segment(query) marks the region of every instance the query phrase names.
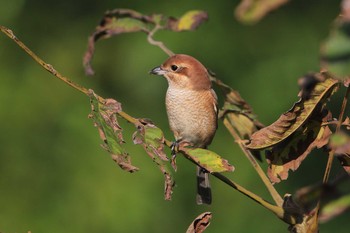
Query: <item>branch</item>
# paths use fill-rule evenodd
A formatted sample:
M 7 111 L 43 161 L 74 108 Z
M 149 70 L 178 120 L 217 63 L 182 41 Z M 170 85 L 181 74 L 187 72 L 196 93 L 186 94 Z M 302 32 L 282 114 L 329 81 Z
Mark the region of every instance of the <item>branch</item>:
M 220 173 L 212 173 L 213 176 L 220 180 L 241 193 L 245 195 L 256 202 L 261 205 L 275 214 L 281 219 L 290 224 L 295 224 L 297 217 L 285 213 L 284 209 L 279 205 L 277 206 L 273 205 L 252 192 L 239 185 Z M 73 82 L 64 76 L 54 69 L 52 65 L 46 63 L 41 59 L 33 52 L 22 42 L 15 36 L 11 30 L 5 27 L 0 25 L 0 30 L 5 34 L 11 39 L 31 57 L 41 66 L 57 78 L 73 88 L 88 96 L 89 92 L 87 88 L 81 86 Z M 169 55 L 173 54 L 170 50 L 166 48 L 162 42 L 154 41 L 152 37 L 152 33 L 150 33 L 149 40 L 153 41 L 152 43 L 158 46 L 165 52 Z M 131 123 L 135 123 L 139 120 L 135 118 L 122 111 L 118 112 L 119 116 L 123 118 L 127 121 Z M 181 152 L 186 158 L 195 163 L 195 161 L 186 153 L 186 149 L 181 148 Z M 165 143 L 169 148 L 173 144 L 168 140 L 165 139 Z M 98 95 L 98 99 L 102 104 L 104 101 L 104 99 Z M 239 144 L 244 152 L 248 153 L 245 149 L 242 144 Z M 153 33 L 156 31 L 159 29 L 154 29 Z
M 350 86 L 348 86 L 345 94 L 343 100 L 340 113 L 338 118 L 336 130 L 336 133 L 340 132 L 340 130 L 343 120 L 345 111 L 347 104 L 348 99 L 350 94 Z M 328 183 L 331 168 L 334 158 L 335 152 L 335 148 L 333 148 L 329 153 L 329 155 L 323 179 L 323 184 L 327 184 L 327 181 Z
M 163 42 L 154 40 L 153 36 L 159 29 L 163 29 L 162 28 L 158 23 L 153 29 L 153 30 L 148 33 L 147 39 L 150 44 L 157 46 L 161 49 L 169 56 L 171 56 L 175 54 L 169 49 L 165 46 Z
M 262 169 L 254 157 L 249 150 L 246 149 L 242 141 L 242 140 L 236 132 L 235 130 L 225 117 L 223 121 L 223 122 L 226 127 L 237 143 L 256 171 L 262 180 L 272 197 L 277 205 L 281 207 L 283 204 L 283 200 Z

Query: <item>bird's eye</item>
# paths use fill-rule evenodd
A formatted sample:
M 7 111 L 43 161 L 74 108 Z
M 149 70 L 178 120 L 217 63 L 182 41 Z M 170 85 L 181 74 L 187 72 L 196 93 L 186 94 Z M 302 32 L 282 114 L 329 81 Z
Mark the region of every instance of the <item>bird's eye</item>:
M 172 71 L 176 71 L 178 68 L 179 67 L 175 65 L 171 65 L 171 69 Z

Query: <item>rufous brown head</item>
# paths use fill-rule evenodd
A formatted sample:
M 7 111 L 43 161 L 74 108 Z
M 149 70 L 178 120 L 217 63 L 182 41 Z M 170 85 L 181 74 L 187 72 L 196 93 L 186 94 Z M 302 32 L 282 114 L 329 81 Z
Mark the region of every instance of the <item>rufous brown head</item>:
M 199 90 L 203 89 L 208 90 L 211 88 L 211 82 L 206 68 L 196 59 L 188 55 L 182 54 L 177 54 L 170 57 L 160 66 L 156 67 L 150 71 L 150 74 L 162 75 L 168 80 L 169 86 L 177 88 L 186 88 L 195 90 Z

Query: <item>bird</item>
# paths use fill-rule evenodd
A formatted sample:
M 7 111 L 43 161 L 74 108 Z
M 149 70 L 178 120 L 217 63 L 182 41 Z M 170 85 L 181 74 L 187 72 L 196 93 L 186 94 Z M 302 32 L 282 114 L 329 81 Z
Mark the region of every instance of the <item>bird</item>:
M 163 64 L 152 69 L 149 74 L 164 76 L 168 83 L 168 88 L 166 92 L 165 101 L 166 109 L 170 128 L 174 135 L 176 142 L 172 144 L 187 143 L 196 148 L 202 148 L 206 149 L 211 143 L 217 129 L 218 125 L 217 95 L 213 89 L 207 68 L 203 64 L 193 57 L 185 54 L 176 54 L 169 57 Z M 196 198 L 197 204 L 211 204 L 212 200 L 211 188 L 207 171 L 197 165 L 197 194 Z

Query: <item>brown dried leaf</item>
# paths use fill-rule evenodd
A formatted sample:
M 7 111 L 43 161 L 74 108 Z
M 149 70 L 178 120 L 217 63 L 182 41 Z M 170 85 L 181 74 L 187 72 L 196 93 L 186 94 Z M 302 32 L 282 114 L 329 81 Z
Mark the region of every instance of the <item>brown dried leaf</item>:
M 125 143 L 122 136 L 122 129 L 119 125 L 117 121 L 117 113 L 121 111 L 121 104 L 115 100 L 111 99 L 107 99 L 102 103 L 99 102 L 98 97 L 93 91 L 94 90 L 89 90 L 89 95 L 91 103 L 92 112 L 89 116 L 94 122 L 95 127 L 97 127 L 99 132 L 100 136 L 104 143 L 102 147 L 110 153 L 113 160 L 124 170 L 129 172 L 133 172 L 138 170 L 138 168 L 132 165 L 130 160 L 130 156 L 122 146 Z
M 290 0 L 242 0 L 238 7 L 236 8 L 235 12 L 236 18 L 240 21 L 244 23 L 248 23 L 250 24 L 258 22 L 261 19 L 267 14 L 271 11 L 272 11 L 284 4 L 285 4 Z
M 339 85 L 338 80 L 334 79 L 326 72 L 313 74 L 314 80 L 317 80 L 317 84 L 313 85 L 313 89 L 301 91 L 302 98 L 297 102 L 294 105 L 289 111 L 281 115 L 277 121 L 266 127 L 256 132 L 252 135 L 251 140 L 246 146 L 247 148 L 255 150 L 263 149 L 271 147 L 285 140 L 296 131 L 305 123 L 315 110 L 318 111 L 330 96 L 338 89 Z M 310 75 L 306 76 L 310 78 Z
M 170 30 L 178 32 L 183 31 L 192 31 L 199 27 L 203 22 L 207 21 L 208 17 L 208 16 L 207 12 L 198 10 L 193 10 L 187 12 L 179 18 L 177 19 L 173 17 L 168 17 L 168 22 L 166 28 Z
M 156 164 L 163 174 L 165 179 L 164 186 L 164 194 L 166 200 L 171 200 L 172 191 L 175 184 L 168 163 L 163 162 L 168 160 L 164 151 L 164 136 L 162 131 L 157 127 L 148 119 L 140 119 L 135 125 L 137 127 L 137 131 L 133 135 L 133 140 L 134 144 L 138 144 L 142 145 L 144 149 Z
M 296 171 L 294 170 L 298 169 L 301 163 L 314 148 L 321 148 L 328 144 L 330 137 L 332 133 L 328 126 L 322 126 L 322 122 L 327 122 L 327 120 L 331 119 L 331 115 L 327 114 L 322 121 L 319 117 L 320 113 L 316 112 L 305 124 L 285 140 L 275 146 L 270 150 L 266 150 L 266 156 L 268 164 L 268 169 L 267 173 L 270 179 L 274 183 L 278 183 L 282 180 L 286 180 L 288 178 L 288 174 L 289 170 Z
M 210 225 L 210 221 L 212 217 L 212 213 L 210 212 L 205 212 L 196 217 L 195 219 L 190 225 L 186 232 L 187 233 L 200 233 L 204 232 L 205 229 Z

